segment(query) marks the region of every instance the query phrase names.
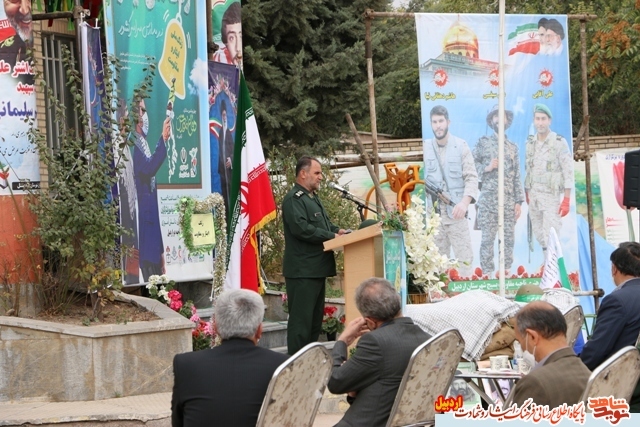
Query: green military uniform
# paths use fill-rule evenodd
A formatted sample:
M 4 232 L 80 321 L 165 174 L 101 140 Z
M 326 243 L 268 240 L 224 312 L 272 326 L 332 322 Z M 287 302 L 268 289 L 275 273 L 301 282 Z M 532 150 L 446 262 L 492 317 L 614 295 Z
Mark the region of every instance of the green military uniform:
M 288 298 L 289 316 L 287 334 L 288 353 L 292 355 L 306 345 L 317 340 L 321 331 L 324 306 L 326 276 L 335 276 L 336 272 L 335 258 L 332 251 L 324 252 L 322 243 L 334 238 L 340 229 L 331 223 L 322 204 L 315 193 L 310 192 L 300 185 L 296 183 L 284 198 L 282 204 L 285 244 L 283 268 Z

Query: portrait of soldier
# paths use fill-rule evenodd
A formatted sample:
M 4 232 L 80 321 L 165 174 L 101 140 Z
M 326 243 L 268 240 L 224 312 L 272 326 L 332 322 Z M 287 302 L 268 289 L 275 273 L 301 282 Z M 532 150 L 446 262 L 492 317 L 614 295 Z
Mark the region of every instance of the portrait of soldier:
M 482 270 L 486 273 L 491 273 L 495 271 L 494 256 L 494 250 L 498 227 L 498 172 L 500 166 L 498 162 L 498 105 L 495 105 L 488 114 L 486 118 L 486 123 L 492 130 L 492 134 L 480 138 L 473 151 L 473 155 L 478 176 L 481 183 L 481 191 L 477 205 L 477 224 L 482 233 L 480 252 L 480 263 Z M 524 193 L 521 180 L 518 146 L 505 135 L 504 142 L 504 213 L 505 269 L 509 270 L 513 262 L 513 257 L 515 225 L 521 213 L 521 206 L 524 201 Z M 505 130 L 509 128 L 513 120 L 513 112 L 506 110 L 504 119 Z

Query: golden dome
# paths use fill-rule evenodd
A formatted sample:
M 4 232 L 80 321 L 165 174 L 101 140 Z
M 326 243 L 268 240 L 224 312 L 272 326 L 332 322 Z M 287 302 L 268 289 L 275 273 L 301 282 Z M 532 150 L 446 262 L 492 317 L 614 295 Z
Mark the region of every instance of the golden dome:
M 479 58 L 479 48 L 478 39 L 475 33 L 469 28 L 458 20 L 448 30 L 443 39 L 443 52 L 460 55 L 473 58 Z

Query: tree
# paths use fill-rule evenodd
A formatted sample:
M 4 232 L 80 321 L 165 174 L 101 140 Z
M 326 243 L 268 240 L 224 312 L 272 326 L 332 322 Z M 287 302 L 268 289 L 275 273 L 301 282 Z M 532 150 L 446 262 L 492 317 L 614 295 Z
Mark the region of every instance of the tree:
M 312 0 L 291 2 L 283 0 L 248 0 L 243 7 L 244 70 L 252 96 L 263 143 L 268 146 L 291 146 L 314 147 L 314 152 L 321 152 L 337 146 L 340 137 L 346 129 L 344 114 L 349 111 L 357 120 L 368 115 L 366 64 L 364 56 L 364 9 L 385 10 L 389 0 Z

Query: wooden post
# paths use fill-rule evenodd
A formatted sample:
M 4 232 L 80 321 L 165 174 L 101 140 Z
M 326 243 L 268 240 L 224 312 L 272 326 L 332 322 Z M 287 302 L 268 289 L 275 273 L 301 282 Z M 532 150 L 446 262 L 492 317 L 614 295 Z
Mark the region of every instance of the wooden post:
M 597 292 L 599 288 L 598 283 L 594 234 L 591 182 L 590 156 L 591 157 L 589 142 L 589 128 L 588 124 L 589 118 L 588 98 L 587 75 L 586 28 L 586 18 L 581 18 L 580 23 L 581 63 L 582 92 L 583 116 L 583 128 L 584 132 L 585 170 L 587 201 L 587 207 L 589 234 L 593 290 Z M 594 304 L 596 313 L 599 307 L 599 296 L 597 293 L 594 297 Z
M 367 152 L 365 150 L 354 123 L 349 113 L 346 114 L 346 119 L 354 135 L 354 138 L 360 149 L 362 153 L 363 158 L 371 177 L 375 187 L 376 191 L 377 199 L 382 206 L 383 207 L 377 206 L 377 211 L 381 213 L 386 210 L 388 205 L 385 197 L 382 192 L 380 185 L 379 179 L 376 173 L 373 165 L 372 165 Z
M 373 10 L 367 9 L 365 12 L 365 55 L 367 66 L 368 89 L 371 127 L 371 131 L 373 154 L 373 170 L 379 182 L 379 163 L 377 137 L 377 127 L 375 101 L 375 95 L 373 71 L 372 55 L 371 22 L 373 18 L 370 14 Z M 381 203 L 386 207 L 386 204 L 380 199 L 381 193 L 376 190 L 376 200 L 377 210 L 381 212 Z

